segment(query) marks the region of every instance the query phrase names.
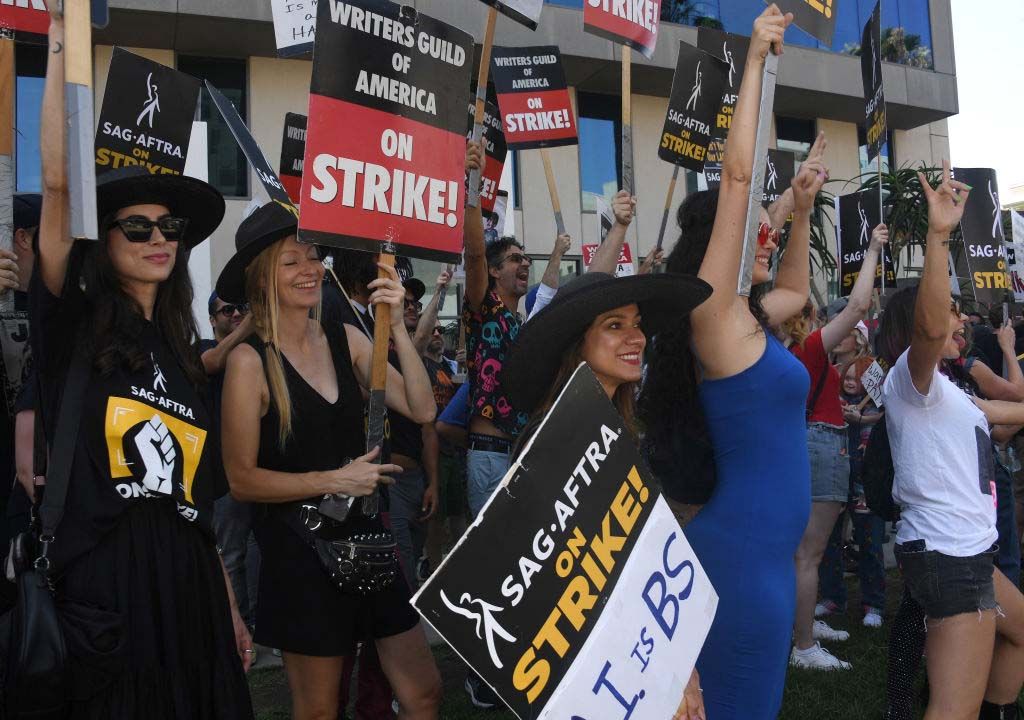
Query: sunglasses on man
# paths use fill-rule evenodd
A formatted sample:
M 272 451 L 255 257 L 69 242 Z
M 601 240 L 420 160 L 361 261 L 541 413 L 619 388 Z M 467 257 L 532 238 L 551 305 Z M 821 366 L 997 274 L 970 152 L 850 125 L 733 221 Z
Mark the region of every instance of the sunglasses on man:
M 226 318 L 231 317 L 237 312 L 243 316 L 249 313 L 249 304 L 226 304 L 214 312 Z
M 158 227 L 166 241 L 176 242 L 182 239 L 188 225 L 188 218 L 165 216 L 153 221 L 145 216 L 134 216 L 114 220 L 111 225 L 118 227 L 130 242 L 138 243 L 151 241 L 153 228 Z
M 502 263 L 508 262 L 510 261 L 518 265 L 525 263 L 528 265 L 532 265 L 532 259 L 527 255 L 520 253 L 510 253 L 503 258 Z

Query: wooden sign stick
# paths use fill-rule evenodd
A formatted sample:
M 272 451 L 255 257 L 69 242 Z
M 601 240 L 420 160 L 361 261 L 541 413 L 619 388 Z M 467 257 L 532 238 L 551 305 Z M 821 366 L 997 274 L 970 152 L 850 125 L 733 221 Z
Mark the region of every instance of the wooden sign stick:
M 557 187 L 555 180 L 551 159 L 547 148 L 541 148 L 540 151 L 546 180 L 548 188 L 556 224 L 557 235 L 562 235 L 566 233 L 566 229 L 560 203 Z
M 374 328 L 369 407 L 368 411 L 367 452 L 383 445 L 387 412 L 385 401 L 388 367 L 388 357 L 390 334 L 391 306 L 380 302 L 374 309 Z M 394 245 L 390 242 L 384 242 L 378 260 L 381 267 L 378 276 L 379 280 L 391 277 L 385 268 L 394 268 L 395 262 Z M 379 509 L 379 491 L 363 499 L 362 506 L 363 514 L 369 516 L 376 515 Z M 381 456 L 377 457 L 377 463 L 381 463 Z
M 15 76 L 14 53 L 14 40 L 4 37 L 0 42 L 0 248 L 13 251 L 13 198 L 15 186 L 14 178 L 13 151 L 14 126 L 13 121 Z M 0 313 L 8 313 L 14 310 L 14 296 L 11 291 L 0 296 Z
M 626 190 L 632 197 L 634 193 L 633 141 L 631 120 L 631 48 L 627 45 L 621 45 L 622 58 L 621 62 L 622 68 L 622 149 L 622 189 Z
M 482 48 L 478 79 L 472 139 L 477 143 L 481 142 L 484 130 L 485 107 L 493 43 L 498 12 L 496 6 L 490 6 Z M 475 208 L 479 206 L 480 194 L 480 169 L 473 169 L 470 174 L 468 194 L 468 205 Z
M 663 246 L 663 242 L 666 231 L 679 173 L 680 165 L 674 165 L 673 174 L 669 184 L 663 215 L 658 238 L 655 250 L 660 251 Z

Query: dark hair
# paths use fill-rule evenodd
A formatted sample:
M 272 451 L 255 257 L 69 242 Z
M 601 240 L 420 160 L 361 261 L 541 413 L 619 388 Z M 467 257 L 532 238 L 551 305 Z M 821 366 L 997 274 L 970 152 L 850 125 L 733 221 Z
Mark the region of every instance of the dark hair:
M 875 354 L 891 367 L 911 344 L 913 332 L 915 308 L 918 291 L 918 286 L 900 289 L 889 299 L 881 316 L 875 340 Z
M 216 309 L 216 304 L 219 298 L 216 292 L 217 291 L 213 291 L 209 297 L 208 302 L 208 313 L 211 317 L 215 315 Z
M 991 327 L 997 329 L 1003 325 L 1004 321 L 1003 308 L 1002 304 L 996 304 L 989 309 L 988 316 L 988 320 Z
M 656 474 L 663 475 L 674 466 L 681 447 L 686 449 L 688 467 L 674 467 L 676 473 L 685 473 L 685 500 L 677 496 L 680 501 L 693 503 L 706 502 L 713 487 L 714 466 L 713 451 L 698 393 L 697 362 L 690 347 L 691 331 L 689 317 L 685 317 L 675 327 L 658 333 L 649 349 L 647 371 L 638 402 L 638 418 L 644 434 L 644 446 Z M 667 272 L 697 275 L 706 254 L 718 208 L 718 189 L 689 194 L 677 211 L 677 222 L 682 234 L 665 262 Z M 767 318 L 760 302 L 768 286 L 754 286 L 749 302 L 750 311 L 761 326 L 767 326 Z
M 334 254 L 336 272 L 344 290 L 351 295 L 355 293 L 358 288 L 365 288 L 378 277 L 377 256 L 371 253 L 348 249 L 335 249 Z
M 487 244 L 485 252 L 488 268 L 496 268 L 500 266 L 505 254 L 510 248 L 515 247 L 521 250 L 525 250 L 524 246 L 516 239 L 510 236 L 505 236 Z M 494 282 L 494 278 L 489 275 L 488 285 L 488 289 L 492 289 Z
M 126 293 L 109 255 L 109 242 L 105 239 L 98 242 L 82 243 L 81 272 L 82 288 L 89 311 L 90 332 L 95 368 L 106 377 L 121 367 L 135 373 L 150 360 L 137 341 L 144 322 L 142 311 L 136 300 Z M 199 335 L 192 311 L 193 290 L 188 267 L 189 250 L 184 243 L 178 243 L 174 266 L 168 278 L 158 285 L 152 318 L 152 323 L 191 383 L 199 387 L 207 381 L 196 346 Z M 101 237 L 105 238 L 111 225 L 104 221 Z M 79 275 L 69 274 L 72 279 Z

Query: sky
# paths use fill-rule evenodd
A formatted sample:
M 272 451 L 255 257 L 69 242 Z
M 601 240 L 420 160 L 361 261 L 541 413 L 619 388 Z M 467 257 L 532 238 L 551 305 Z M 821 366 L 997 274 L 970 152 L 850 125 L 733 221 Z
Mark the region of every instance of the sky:
M 1007 198 L 1010 186 L 1024 184 L 1024 0 L 951 0 L 960 114 L 948 119 L 952 164 L 963 167 L 993 167 L 996 171 L 1001 196 Z

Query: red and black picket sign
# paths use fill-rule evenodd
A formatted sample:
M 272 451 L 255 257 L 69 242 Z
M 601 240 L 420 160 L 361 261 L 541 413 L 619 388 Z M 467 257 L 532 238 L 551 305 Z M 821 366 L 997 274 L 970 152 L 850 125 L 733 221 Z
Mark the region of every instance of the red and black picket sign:
M 709 144 L 713 141 L 715 124 L 728 75 L 728 65 L 721 59 L 680 41 L 678 59 L 664 127 L 659 146 L 658 155 L 662 160 L 699 172 L 703 171 Z
M 9 1 L 0 4 L 0 36 L 14 39 L 19 42 L 33 44 L 45 44 L 49 28 L 49 13 L 43 0 L 22 0 L 13 4 Z
M 988 305 L 997 304 L 1013 298 L 1007 296 L 1012 289 L 1006 252 L 996 173 L 992 168 L 955 168 L 951 169 L 953 178 L 972 187 L 960 224 L 967 263 L 969 269 L 971 282 L 977 302 Z
M 586 0 L 584 4 L 584 28 L 587 32 L 633 48 L 649 59 L 653 56 L 656 45 L 661 12 L 661 0 Z
M 492 55 L 492 76 L 497 95 L 508 148 L 517 150 L 572 145 L 578 144 L 577 126 L 561 62 L 560 52 L 556 46 L 535 46 L 522 48 L 494 47 Z
M 887 118 L 882 76 L 881 53 L 880 43 L 881 37 L 880 2 L 875 5 L 871 16 L 865 26 L 862 34 L 861 55 L 861 68 L 865 102 L 865 117 L 868 163 L 880 154 L 882 146 L 886 141 Z
M 865 254 L 870 244 L 872 231 L 883 220 L 879 217 L 880 209 L 877 189 L 870 189 L 836 197 L 836 232 L 839 246 L 838 259 L 840 283 L 840 295 L 845 297 L 850 294 L 859 274 Z M 889 246 L 885 245 L 884 262 L 880 261 L 876 269 L 874 287 L 881 288 L 883 267 L 886 275 L 885 282 L 886 287 L 896 287 L 895 267 Z
M 481 210 L 486 213 L 493 212 L 508 150 L 499 110 L 494 104 L 488 101 L 485 106 L 483 143 L 486 156 L 485 170 L 482 179 L 481 195 Z M 475 118 L 475 97 L 468 100 L 468 124 L 467 137 L 471 136 Z
M 298 204 L 301 194 L 301 187 L 307 127 L 307 117 L 301 114 L 293 113 L 287 113 L 285 119 L 280 158 L 279 173 L 280 179 L 293 203 Z
M 544 0 L 482 0 L 489 6 L 496 7 L 499 12 L 532 30 L 536 30 L 543 7 Z
M 122 49 L 114 47 L 95 139 L 96 174 L 132 165 L 144 166 L 151 174 L 183 174 L 200 89 L 200 81 L 191 76 Z
M 446 262 L 458 262 L 461 256 L 465 205 L 466 91 L 472 80 L 473 37 L 457 28 L 387 0 L 354 0 L 343 3 L 319 3 L 308 120 L 301 199 L 300 234 L 304 239 L 319 244 L 379 252 L 383 241 L 392 242 L 398 254 Z

